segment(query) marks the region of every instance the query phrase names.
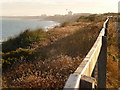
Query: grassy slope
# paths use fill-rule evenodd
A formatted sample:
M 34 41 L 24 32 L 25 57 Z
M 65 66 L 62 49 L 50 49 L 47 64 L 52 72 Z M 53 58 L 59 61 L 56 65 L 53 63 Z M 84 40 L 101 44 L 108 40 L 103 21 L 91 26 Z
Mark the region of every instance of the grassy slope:
M 78 66 L 83 59 L 86 54 L 90 49 L 99 33 L 100 30 L 102 25 L 102 22 L 95 23 L 93 22 L 72 22 L 74 23 L 69 23 L 63 27 L 57 27 L 47 32 L 47 37 L 44 41 L 32 45 L 31 50 L 36 51 L 41 55 L 39 57 L 39 55 L 33 60 L 28 62 L 18 63 L 12 66 L 7 72 L 3 73 L 3 87 L 33 87 L 50 88 L 52 87 L 57 88 L 61 88 L 64 86 L 67 79 L 70 74 L 74 72 L 74 71 Z M 41 56 L 42 54 L 42 58 Z
M 52 87 L 57 88 L 61 88 L 64 86 L 67 79 L 70 74 L 74 72 L 74 71 L 82 61 L 86 54 L 89 50 L 93 44 L 98 34 L 101 29 L 103 22 L 96 22 L 98 21 L 92 22 L 88 22 L 88 17 L 81 17 L 84 18 L 81 23 L 81 20 L 77 20 L 80 22 L 63 23 L 65 24 L 61 26 L 63 27 L 57 27 L 48 31 L 47 34 L 46 39 L 38 43 L 33 43 L 31 47 L 30 47 L 32 51 L 36 51 L 38 53 L 37 58 L 36 56 L 34 60 L 27 60 L 30 62 L 26 62 L 18 63 L 14 64 L 8 71 L 3 73 L 3 87 L 26 87 L 30 88 L 31 87 L 46 88 L 50 88 Z M 109 25 L 109 29 L 108 36 L 110 37 L 108 43 L 109 44 L 108 49 L 108 54 L 107 73 L 107 86 L 108 88 L 117 87 L 118 79 L 117 70 L 118 70 L 116 57 L 117 59 L 117 47 L 115 43 L 116 43 L 114 37 L 116 37 L 115 30 L 116 30 L 114 22 L 110 22 Z M 94 20 L 93 16 L 92 18 L 91 16 L 90 20 Z

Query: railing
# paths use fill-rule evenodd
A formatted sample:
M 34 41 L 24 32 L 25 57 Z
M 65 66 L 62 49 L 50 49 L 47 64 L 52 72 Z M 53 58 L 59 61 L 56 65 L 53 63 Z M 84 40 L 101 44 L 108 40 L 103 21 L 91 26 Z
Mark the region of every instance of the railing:
M 109 18 L 107 18 L 103 25 L 103 27 L 96 41 L 91 49 L 86 56 L 82 62 L 78 67 L 73 74 L 70 75 L 65 85 L 64 89 L 69 88 L 75 89 L 78 88 L 76 89 L 83 88 L 95 88 L 97 86 L 99 88 L 105 88 L 106 86 L 106 71 L 107 55 L 107 30 Z M 97 82 L 95 78 L 95 77 L 97 77 Z M 94 74 L 97 73 L 97 75 Z

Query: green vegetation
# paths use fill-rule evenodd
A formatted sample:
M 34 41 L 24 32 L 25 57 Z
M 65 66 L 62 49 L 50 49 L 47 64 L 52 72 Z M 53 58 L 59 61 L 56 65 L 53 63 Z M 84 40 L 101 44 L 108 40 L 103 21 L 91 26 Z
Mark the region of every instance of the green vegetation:
M 19 36 L 12 38 L 8 39 L 8 40 L 3 42 L 2 45 L 2 54 L 1 52 L 2 58 L 2 64 L 3 70 L 4 70 L 10 67 L 14 64 L 19 63 L 27 62 L 32 60 L 35 59 L 35 58 L 38 54 L 36 52 L 29 49 L 31 46 L 33 44 L 37 42 L 39 42 L 45 40 L 46 34 L 46 32 L 41 29 L 39 29 L 34 31 L 26 30 L 19 35 Z M 38 55 L 41 56 L 42 59 L 42 56 L 40 54 Z
M 32 59 L 34 54 L 33 53 L 31 50 L 25 49 L 20 48 L 20 49 L 15 50 L 17 51 L 6 52 L 8 53 L 2 53 L 2 63 L 3 69 L 8 67 L 17 62 L 21 63 L 22 62 L 27 60 Z
M 33 31 L 27 30 L 23 32 L 18 36 L 13 38 L 11 38 L 6 41 L 2 43 L 2 51 L 5 52 L 13 51 L 19 48 L 26 48 L 32 44 L 36 42 L 38 42 L 44 40 L 46 35 L 46 32 L 40 29 L 38 30 Z

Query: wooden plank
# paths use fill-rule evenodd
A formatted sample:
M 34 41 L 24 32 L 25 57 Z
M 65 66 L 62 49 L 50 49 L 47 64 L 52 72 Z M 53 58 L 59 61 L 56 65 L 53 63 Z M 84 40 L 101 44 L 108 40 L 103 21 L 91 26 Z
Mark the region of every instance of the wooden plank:
M 97 37 L 101 37 L 104 36 L 105 32 L 105 28 L 101 28 L 103 29 L 101 30 L 99 36 Z
M 65 85 L 64 90 L 69 88 L 74 89 L 78 89 L 79 88 L 80 80 L 81 76 L 79 74 L 75 73 L 73 74 L 71 74 L 68 79 L 68 80 Z
M 93 70 L 97 60 L 97 58 L 99 54 L 101 47 L 102 43 L 101 45 L 102 41 L 101 39 L 103 38 L 98 38 L 100 39 L 97 39 L 95 44 L 94 44 L 92 48 L 89 52 L 86 57 L 79 66 L 76 70 L 75 73 L 80 73 L 78 74 L 84 75 L 91 76 Z

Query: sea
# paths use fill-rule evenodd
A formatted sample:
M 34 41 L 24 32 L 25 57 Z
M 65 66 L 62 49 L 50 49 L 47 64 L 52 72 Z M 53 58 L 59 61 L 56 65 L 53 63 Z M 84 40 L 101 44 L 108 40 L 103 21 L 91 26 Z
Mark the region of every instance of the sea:
M 0 18 L 0 28 L 1 26 L 0 31 L 0 42 L 1 42 L 5 40 L 6 40 L 11 37 L 16 37 L 18 35 L 22 32 L 28 29 L 33 30 L 40 29 L 40 28 L 46 31 L 51 28 L 56 27 L 54 26 L 59 26 L 60 24 L 60 23 L 52 21 L 49 21 L 37 19 L 30 19 L 16 18 Z

